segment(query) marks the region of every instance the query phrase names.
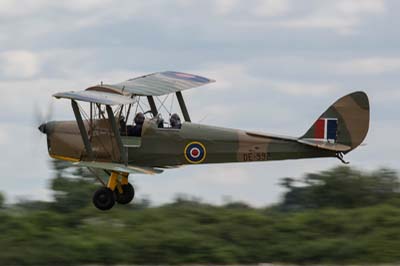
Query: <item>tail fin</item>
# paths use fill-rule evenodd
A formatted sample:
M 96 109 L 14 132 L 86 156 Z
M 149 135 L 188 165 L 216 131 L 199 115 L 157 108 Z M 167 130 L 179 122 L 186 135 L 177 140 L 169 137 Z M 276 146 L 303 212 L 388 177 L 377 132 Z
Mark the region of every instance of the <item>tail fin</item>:
M 325 143 L 332 143 L 337 144 L 334 146 L 341 146 L 343 145 L 348 147 L 347 152 L 351 151 L 360 145 L 364 140 L 368 132 L 370 117 L 370 107 L 368 97 L 365 92 L 354 92 L 339 99 L 322 114 L 304 136 L 301 137 L 300 140 L 307 140 Z

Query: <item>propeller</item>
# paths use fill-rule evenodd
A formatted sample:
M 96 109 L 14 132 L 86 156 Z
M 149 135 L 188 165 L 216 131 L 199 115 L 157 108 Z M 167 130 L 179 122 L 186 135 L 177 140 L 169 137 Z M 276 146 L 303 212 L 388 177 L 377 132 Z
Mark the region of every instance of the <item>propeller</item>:
M 53 113 L 53 101 L 51 100 L 46 104 L 40 104 L 36 101 L 33 105 L 32 115 L 30 127 L 31 128 L 30 145 L 31 145 L 30 150 L 31 156 L 39 156 L 39 151 L 43 152 L 43 148 L 46 146 L 43 146 L 43 138 L 47 133 L 46 127 L 48 122 L 52 119 Z
M 43 144 L 43 138 L 46 133 L 46 125 L 51 119 L 53 112 L 53 102 L 51 101 L 47 104 L 40 104 L 36 101 L 32 105 L 31 120 L 29 125 L 30 131 L 30 142 L 29 140 L 30 146 L 29 148 L 31 157 L 39 157 L 43 152 L 44 145 Z
M 53 113 L 53 101 L 50 101 L 47 107 L 47 110 L 45 114 L 42 113 L 41 109 L 37 103 L 35 103 L 34 108 L 33 115 L 34 113 L 34 122 L 35 127 L 38 127 L 38 129 L 41 133 L 46 134 L 46 124 L 51 120 Z

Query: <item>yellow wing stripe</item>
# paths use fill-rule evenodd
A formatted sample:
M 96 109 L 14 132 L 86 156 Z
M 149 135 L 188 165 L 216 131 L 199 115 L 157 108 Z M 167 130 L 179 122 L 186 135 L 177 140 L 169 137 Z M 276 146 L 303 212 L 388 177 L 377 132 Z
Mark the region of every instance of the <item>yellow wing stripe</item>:
M 80 160 L 76 158 L 69 157 L 56 155 L 49 155 L 54 159 L 62 160 L 64 161 L 75 162 L 79 162 Z

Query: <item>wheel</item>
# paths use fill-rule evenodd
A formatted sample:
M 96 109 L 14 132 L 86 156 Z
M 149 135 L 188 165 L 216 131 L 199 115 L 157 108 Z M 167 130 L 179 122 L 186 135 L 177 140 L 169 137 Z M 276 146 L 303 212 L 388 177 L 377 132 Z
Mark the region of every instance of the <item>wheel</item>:
M 115 197 L 113 192 L 111 189 L 104 187 L 99 189 L 94 193 L 93 198 L 93 203 L 95 206 L 97 208 L 101 210 L 108 210 L 112 208 L 114 206 L 115 202 Z
M 130 203 L 133 199 L 135 195 L 135 192 L 133 186 L 129 183 L 121 186 L 123 193 L 119 193 L 117 188 L 115 191 L 116 193 L 116 201 L 120 204 L 126 204 Z

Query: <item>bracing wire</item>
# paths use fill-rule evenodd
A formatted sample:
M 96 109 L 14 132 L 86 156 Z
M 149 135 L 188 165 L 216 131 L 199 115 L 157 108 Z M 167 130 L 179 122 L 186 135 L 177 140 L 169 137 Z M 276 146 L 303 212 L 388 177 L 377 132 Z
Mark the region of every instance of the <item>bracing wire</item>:
M 88 115 L 85 111 L 82 106 L 78 104 L 78 107 L 84 119 L 88 121 L 89 120 L 89 116 Z M 108 153 L 112 158 L 113 156 L 113 154 L 107 150 L 106 146 L 101 139 L 102 138 L 97 138 L 104 151 Z M 114 148 L 114 144 L 111 140 L 111 150 L 113 151 L 115 147 Z M 97 159 L 97 156 L 94 158 Z M 111 133 L 110 136 L 111 138 Z M 94 128 L 93 129 L 94 131 Z
M 160 105 L 159 109 L 164 108 L 166 112 L 170 115 L 171 115 L 171 112 L 166 108 L 164 104 L 169 95 L 167 95 L 162 102 L 157 96 L 156 98 L 161 105 Z

